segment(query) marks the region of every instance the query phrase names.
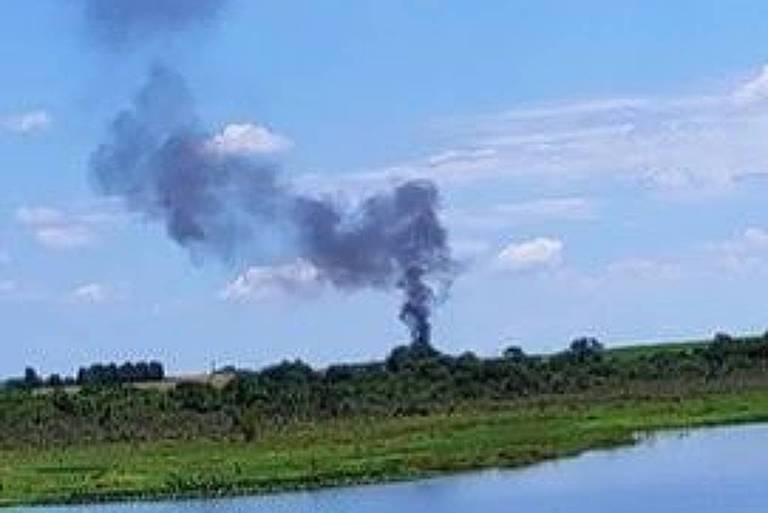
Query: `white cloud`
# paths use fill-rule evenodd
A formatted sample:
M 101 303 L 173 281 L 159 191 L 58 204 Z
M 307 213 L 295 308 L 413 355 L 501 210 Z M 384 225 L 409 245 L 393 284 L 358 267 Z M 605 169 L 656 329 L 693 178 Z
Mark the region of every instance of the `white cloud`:
M 537 238 L 517 243 L 512 243 L 508 245 L 497 255 L 496 260 L 498 267 L 505 270 L 516 271 L 520 272 L 553 267 L 559 265 L 562 259 L 563 244 L 562 240 L 543 237 Z
M 251 300 L 261 300 L 285 294 L 297 294 L 302 295 L 311 294 L 317 291 L 321 283 L 321 277 L 319 271 L 311 264 L 303 260 L 298 260 L 292 263 L 272 266 L 252 266 L 226 286 L 220 293 L 221 299 L 243 302 Z
M 107 302 L 110 298 L 110 291 L 105 285 L 98 283 L 89 283 L 77 287 L 71 292 L 70 297 L 71 301 L 82 304 L 101 304 Z
M 41 132 L 49 128 L 52 123 L 52 119 L 49 113 L 43 110 L 36 110 L 8 116 L 0 118 L 0 127 L 11 132 L 24 135 Z
M 76 249 L 91 245 L 94 241 L 95 235 L 92 229 L 92 223 L 78 215 L 67 214 L 60 210 L 46 207 L 21 207 L 16 212 L 16 219 L 21 225 L 30 230 L 38 243 L 50 249 L 61 249 L 65 250 Z
M 220 132 L 207 141 L 206 148 L 210 151 L 225 155 L 237 155 L 241 156 L 258 155 L 277 153 L 290 149 L 293 145 L 292 141 L 285 137 L 272 131 L 266 127 L 249 123 L 229 124 Z

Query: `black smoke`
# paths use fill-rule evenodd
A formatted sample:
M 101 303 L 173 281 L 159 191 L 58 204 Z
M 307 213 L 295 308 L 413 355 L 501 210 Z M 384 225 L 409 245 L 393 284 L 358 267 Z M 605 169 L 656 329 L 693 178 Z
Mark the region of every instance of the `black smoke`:
M 211 134 L 200 128 L 190 94 L 181 76 L 166 67 L 155 66 L 131 105 L 111 122 L 108 139 L 91 156 L 91 173 L 100 193 L 122 198 L 128 207 L 164 224 L 169 237 L 196 255 L 213 255 L 225 261 L 248 263 L 269 257 L 300 258 L 314 265 L 322 281 L 341 289 L 354 290 L 364 288 L 401 289 L 405 298 L 399 317 L 410 328 L 413 343 L 429 343 L 431 310 L 438 297 L 449 287 L 455 270 L 446 233 L 438 218 L 439 198 L 437 187 L 427 180 L 406 181 L 387 191 L 369 196 L 350 209 L 328 198 L 299 193 L 280 181 L 278 165 L 268 158 L 220 153 L 210 146 Z M 276 233 L 284 240 L 283 252 L 272 252 Z
M 97 148 L 91 156 L 90 166 L 97 190 L 107 195 L 121 197 L 131 209 L 163 222 L 169 236 L 181 245 L 199 254 L 214 254 L 225 260 L 247 255 L 258 229 L 280 220 L 277 207 L 288 198 L 278 182 L 276 165 L 271 161 L 216 154 L 208 145 L 209 135 L 200 129 L 191 96 L 182 77 L 167 67 L 156 65 L 152 69 L 146 83 L 135 97 L 131 108 L 120 112 L 111 123 L 108 140 Z
M 164 33 L 180 31 L 192 26 L 204 23 L 215 18 L 225 6 L 228 0 L 82 0 L 84 3 L 85 17 L 89 29 L 98 39 L 111 45 L 120 45 L 130 43 L 147 36 Z

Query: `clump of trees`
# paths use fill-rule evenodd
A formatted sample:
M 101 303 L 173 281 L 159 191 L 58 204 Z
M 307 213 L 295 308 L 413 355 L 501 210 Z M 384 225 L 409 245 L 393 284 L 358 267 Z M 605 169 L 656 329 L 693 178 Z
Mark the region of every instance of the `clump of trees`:
M 31 390 L 41 388 L 56 388 L 70 386 L 110 386 L 133 383 L 164 380 L 165 372 L 163 365 L 157 361 L 139 361 L 137 362 L 126 362 L 120 365 L 113 363 L 103 364 L 99 363 L 86 367 L 81 367 L 75 376 L 62 376 L 58 374 L 52 374 L 45 378 L 39 375 L 33 367 L 26 367 L 23 377 L 10 379 L 5 382 L 5 388 L 12 389 Z
M 537 400 L 563 394 L 586 394 L 602 398 L 620 393 L 655 394 L 665 386 L 680 394 L 700 391 L 714 383 L 718 386 L 768 386 L 768 336 L 739 338 L 718 334 L 709 342 L 691 345 L 609 350 L 591 336 L 575 339 L 563 351 L 545 355 L 527 354 L 521 347 L 509 346 L 496 357 L 480 357 L 470 352 L 457 355 L 447 355 L 424 343 L 395 347 L 383 361 L 334 365 L 318 370 L 299 360 L 285 361 L 259 370 L 229 369 L 233 377 L 222 386 L 193 382 L 152 389 L 131 387 L 130 383 L 162 379 L 164 371 L 158 362 L 94 365 L 81 369 L 71 382 L 82 385 L 77 390 L 55 387 L 39 394 L 31 392 L 52 382 L 54 377 L 43 378 L 29 368 L 17 386 L 0 393 L 0 446 L 82 443 L 104 440 L 148 440 L 174 438 L 215 437 L 258 438 L 260 433 L 293 424 L 340 417 L 385 417 L 417 415 L 496 405 L 511 401 Z
M 76 383 L 81 386 L 98 385 L 112 385 L 162 380 L 165 376 L 164 366 L 159 362 L 155 361 L 146 362 L 142 361 L 134 363 L 130 362 L 126 362 L 118 366 L 114 363 L 106 364 L 95 364 L 88 367 L 80 368 L 77 374 Z

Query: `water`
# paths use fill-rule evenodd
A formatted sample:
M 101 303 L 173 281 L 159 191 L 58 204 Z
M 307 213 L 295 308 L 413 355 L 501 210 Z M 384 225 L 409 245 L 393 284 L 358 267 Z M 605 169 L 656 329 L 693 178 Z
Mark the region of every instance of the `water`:
M 603 513 L 765 513 L 768 508 L 768 425 L 753 425 L 660 435 L 633 447 L 610 451 L 595 451 L 576 458 L 541 464 L 526 469 L 485 471 L 415 482 L 232 499 L 51 508 L 18 509 L 13 511 L 28 513 L 72 513 L 87 510 L 91 513 L 209 513 L 226 512 L 241 513 L 496 513 Z

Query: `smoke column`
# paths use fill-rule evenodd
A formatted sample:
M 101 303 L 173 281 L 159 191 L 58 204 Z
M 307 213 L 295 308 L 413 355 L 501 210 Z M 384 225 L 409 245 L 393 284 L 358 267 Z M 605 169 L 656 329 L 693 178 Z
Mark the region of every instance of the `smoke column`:
M 168 236 L 196 256 L 214 255 L 226 262 L 301 258 L 317 268 L 319 279 L 337 288 L 352 290 L 366 288 L 401 289 L 405 297 L 399 318 L 409 327 L 413 343 L 430 343 L 430 314 L 437 298 L 442 296 L 450 285 L 457 268 L 450 254 L 446 231 L 438 219 L 439 196 L 435 184 L 425 180 L 411 180 L 384 192 L 366 198 L 353 208 L 345 208 L 330 199 L 298 193 L 281 181 L 277 164 L 268 157 L 217 152 L 212 134 L 201 129 L 195 115 L 193 101 L 181 75 L 163 66 L 155 66 L 130 107 L 113 118 L 106 141 L 91 154 L 90 168 L 95 185 L 102 194 L 121 197 L 129 208 L 164 224 Z M 274 251 L 274 239 L 278 233 L 282 238 L 281 251 Z
M 191 96 L 181 76 L 164 66 L 155 66 L 129 109 L 120 112 L 111 123 L 107 140 L 92 153 L 90 167 L 95 186 L 101 193 L 122 198 L 128 208 L 163 224 L 169 237 L 190 251 L 195 260 L 211 254 L 230 264 L 277 263 L 296 257 L 313 265 L 320 280 L 342 289 L 399 289 L 405 295 L 399 318 L 409 327 L 413 343 L 429 343 L 431 327 L 429 320 L 436 299 L 445 295 L 457 270 L 447 243 L 447 235 L 438 218 L 439 197 L 435 184 L 424 180 L 409 181 L 363 200 L 357 208 L 347 209 L 328 199 L 298 194 L 280 180 L 278 164 L 270 158 L 229 154 L 218 151 L 210 133 L 200 127 Z M 110 48 L 141 45 L 148 36 L 171 35 L 214 20 L 225 7 L 229 0 L 82 0 L 86 24 L 99 43 Z

